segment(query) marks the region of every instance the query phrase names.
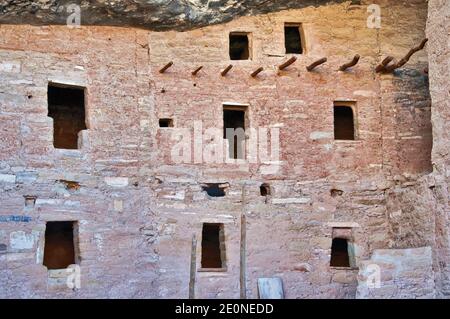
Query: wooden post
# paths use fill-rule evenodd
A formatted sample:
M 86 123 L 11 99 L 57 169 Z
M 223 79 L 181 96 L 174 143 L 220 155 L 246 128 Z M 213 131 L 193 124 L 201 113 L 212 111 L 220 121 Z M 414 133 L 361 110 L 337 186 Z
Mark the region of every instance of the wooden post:
M 356 54 L 358 55 L 355 55 L 352 61 L 343 65 L 339 68 L 340 71 L 344 71 L 351 67 L 355 66 L 359 61 L 360 59 L 360 55 Z
M 286 68 L 295 62 L 298 59 L 294 56 L 292 57 L 288 60 L 279 66 L 279 70 L 282 70 Z
M 202 66 L 199 67 L 192 72 L 191 74 L 194 76 L 204 67 Z
M 418 46 L 413 48 L 409 51 L 405 57 L 404 57 L 394 65 L 392 66 L 387 66 L 387 71 L 389 72 L 401 67 L 407 63 L 412 56 L 414 54 L 419 51 L 423 49 L 428 41 L 427 37 L 426 39 L 422 40 L 421 44 Z
M 240 252 L 240 298 L 242 299 L 246 299 L 246 218 L 245 213 L 242 213 L 241 218 L 241 231 Z
M 225 76 L 231 69 L 231 68 L 234 66 L 230 64 L 230 65 L 225 68 L 221 73 L 221 76 Z
M 159 73 L 163 73 L 174 64 L 173 63 L 172 61 L 168 63 L 163 67 L 163 68 L 159 70 Z
M 197 241 L 195 233 L 192 238 L 191 255 L 190 272 L 189 293 L 189 299 L 195 299 L 195 287 L 196 267 L 196 257 Z
M 376 68 L 376 72 L 379 73 L 385 70 L 386 66 L 395 59 L 391 56 L 387 56 Z
M 399 61 L 395 63 L 391 64 L 389 64 L 393 59 L 393 57 L 389 57 L 385 58 L 381 64 L 377 66 L 376 71 L 378 73 L 382 72 L 387 73 L 392 72 L 406 64 L 412 56 L 413 55 L 417 52 L 423 49 L 428 41 L 427 37 L 426 39 L 422 40 L 421 44 L 418 46 L 413 48 Z
M 261 72 L 264 70 L 263 67 L 260 67 L 251 74 L 251 77 L 255 77 Z
M 323 58 L 314 62 L 310 65 L 306 67 L 307 71 L 310 72 L 316 68 L 318 66 L 325 63 L 326 61 L 327 63 L 327 58 Z

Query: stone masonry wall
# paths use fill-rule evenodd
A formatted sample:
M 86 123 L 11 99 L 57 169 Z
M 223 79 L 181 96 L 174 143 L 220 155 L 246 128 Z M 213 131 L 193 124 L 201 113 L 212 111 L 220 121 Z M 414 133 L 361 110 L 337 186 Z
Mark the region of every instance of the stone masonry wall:
M 364 261 L 361 265 L 359 277 L 360 283 L 358 287 L 356 297 L 359 299 L 383 299 L 387 298 L 404 299 L 418 298 L 419 299 L 434 299 L 436 291 L 435 287 L 434 274 L 432 264 L 432 251 L 430 247 L 424 248 L 407 249 L 399 250 L 395 249 L 385 250 L 376 250 L 370 260 Z M 381 282 L 378 288 L 375 286 L 378 275 Z M 378 266 L 381 271 L 377 274 L 378 269 L 373 266 Z M 371 283 L 375 288 L 370 288 Z M 373 279 L 369 278 L 374 275 Z
M 393 248 L 428 247 L 402 250 L 396 249 L 375 251 L 371 259 L 363 262 L 360 269 L 357 298 L 449 298 L 449 225 L 448 216 L 449 212 L 448 173 L 448 149 L 449 141 L 448 136 L 449 70 L 450 39 L 449 28 L 450 3 L 446 1 L 429 1 L 429 7 L 427 25 L 430 83 L 432 103 L 433 147 L 432 155 L 433 173 L 414 181 L 404 181 L 403 186 L 398 186 L 388 191 L 387 204 L 391 241 L 389 247 Z M 381 284 L 380 289 L 370 289 L 367 284 L 367 279 L 375 273 L 374 265 L 380 266 Z
M 240 18 L 226 23 L 183 32 L 154 32 L 136 29 L 92 26 L 75 29 L 59 26 L 0 25 L 0 217 L 0 297 L 38 297 L 187 298 L 188 293 L 191 240 L 194 233 L 201 243 L 202 222 L 224 223 L 227 270 L 222 272 L 197 272 L 196 296 L 200 298 L 239 298 L 240 217 L 245 214 L 247 220 L 246 273 L 247 297 L 257 299 L 257 279 L 263 277 L 282 277 L 286 298 L 355 298 L 358 270 L 329 267 L 333 227 L 351 227 L 357 266 L 377 249 L 436 246 L 433 211 L 415 203 L 408 190 L 436 192 L 425 176 L 433 170 L 431 159 L 432 140 L 430 99 L 427 76 L 422 72 L 428 65 L 427 50 L 417 53 L 405 67 L 390 75 L 375 74 L 374 67 L 387 55 L 402 57 L 425 37 L 427 1 L 416 0 L 404 5 L 389 1 L 378 1 L 383 11 L 382 29 L 367 29 L 367 3 L 354 4 L 347 2 Z M 250 163 L 206 163 L 193 157 L 188 163 L 178 163 L 173 159 L 174 133 L 185 127 L 183 136 L 194 140 L 194 132 L 223 127 L 222 107 L 226 103 L 247 105 L 249 127 L 279 129 L 281 158 Z M 49 81 L 86 87 L 86 130 L 80 133 L 81 150 L 53 149 L 53 120 L 47 116 L 47 85 Z M 42 262 L 46 221 L 74 220 L 78 222 L 81 276 L 81 290 L 71 290 L 64 286 L 62 274 L 48 273 Z M 358 140 L 353 141 L 333 141 L 333 101 L 356 102 Z M 306 41 L 306 52 L 288 69 L 279 72 L 276 67 L 290 57 L 284 53 L 284 22 L 302 22 Z M 251 32 L 252 59 L 247 61 L 228 61 L 228 35 L 230 31 Z M 201 188 L 202 183 L 229 183 L 225 197 L 211 199 Z M 337 72 L 338 67 L 359 53 L 362 61 L 349 72 Z M 313 72 L 306 72 L 305 66 L 321 57 L 328 57 L 328 62 Z M 267 198 L 260 196 L 259 187 L 263 182 L 270 183 L 272 194 Z M 158 128 L 158 118 L 173 118 L 174 128 Z M 26 207 L 24 196 L 36 196 L 35 207 Z M 255 79 L 249 74 L 262 65 L 265 70 Z M 175 63 L 164 74 L 157 71 L 169 61 Z M 220 73 L 230 63 L 234 65 L 228 75 L 221 78 Z M 199 64 L 204 67 L 195 78 L 191 73 Z M 78 189 L 67 187 L 67 181 L 80 183 Z M 439 267 L 439 258 L 433 255 L 434 267 Z M 197 265 L 199 269 L 200 249 L 197 245 Z M 210 138 L 204 137 L 203 144 L 208 145 Z M 415 186 L 427 179 L 426 186 Z
M 434 203 L 434 213 L 436 221 L 436 235 L 434 259 L 435 267 L 438 271 L 437 281 L 439 296 L 448 298 L 450 294 L 450 280 L 449 276 L 450 254 L 449 215 L 450 211 L 449 176 L 450 158 L 449 154 L 450 132 L 449 122 L 450 114 L 450 36 L 450 5 L 448 1 L 430 0 L 427 27 L 427 34 L 430 40 L 429 47 L 430 71 L 430 89 L 432 100 L 433 149 L 432 158 L 434 169 L 433 177 L 434 183 L 433 188 L 433 197 L 424 199 Z

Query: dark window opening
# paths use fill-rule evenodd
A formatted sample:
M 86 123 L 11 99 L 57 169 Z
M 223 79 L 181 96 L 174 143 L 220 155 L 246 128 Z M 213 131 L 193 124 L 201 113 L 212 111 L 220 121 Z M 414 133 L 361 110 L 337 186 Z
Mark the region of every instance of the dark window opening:
M 250 59 L 249 40 L 248 34 L 238 33 L 230 33 L 229 38 L 229 49 L 230 59 L 233 60 L 246 60 Z
M 331 259 L 330 266 L 335 267 L 350 267 L 350 260 L 348 250 L 348 243 L 347 239 L 338 238 L 334 238 L 332 242 L 331 257 Z
M 301 26 L 299 25 L 285 25 L 284 31 L 285 33 L 285 43 L 286 53 L 289 54 L 302 54 L 303 52 L 303 46 L 301 36 Z
M 85 121 L 85 104 L 84 89 L 76 87 L 67 87 L 57 86 L 53 84 L 48 84 L 48 116 L 53 118 L 54 134 L 54 139 L 53 143 L 55 148 L 64 149 L 78 149 L 78 133 L 83 130 L 87 129 Z
M 261 196 L 270 196 L 271 194 L 271 190 L 269 185 L 265 183 L 260 186 L 260 192 Z
M 223 187 L 221 187 L 221 184 L 213 183 L 208 184 L 202 185 L 202 189 L 210 196 L 213 197 L 224 197 L 225 195 L 225 191 Z
M 75 264 L 74 222 L 69 221 L 59 222 L 47 222 L 46 227 L 45 236 L 44 259 L 44 265 L 49 269 L 62 269 L 66 268 L 70 265 Z
M 245 140 L 245 109 L 226 109 L 226 106 L 223 112 L 224 130 L 224 139 L 228 139 L 229 153 L 229 158 L 236 159 L 244 159 L 244 147 L 243 143 Z
M 335 140 L 355 140 L 355 133 L 354 116 L 352 107 L 348 106 L 342 106 L 334 105 L 334 132 Z
M 201 268 L 224 268 L 225 250 L 223 224 L 214 224 L 204 223 L 202 231 L 202 245 Z
M 173 120 L 171 119 L 159 119 L 159 127 L 164 128 L 173 127 Z

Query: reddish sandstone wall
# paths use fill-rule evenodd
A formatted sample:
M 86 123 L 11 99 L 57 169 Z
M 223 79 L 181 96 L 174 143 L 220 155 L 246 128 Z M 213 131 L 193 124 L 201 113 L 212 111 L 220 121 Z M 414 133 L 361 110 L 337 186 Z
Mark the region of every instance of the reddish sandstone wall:
M 402 188 L 397 186 L 387 192 L 387 207 L 391 240 L 390 247 L 395 249 L 375 251 L 372 257 L 361 264 L 357 294 L 357 298 L 448 298 L 449 292 L 448 266 L 449 248 L 448 216 L 449 212 L 448 175 L 448 139 L 449 63 L 449 55 L 448 38 L 450 3 L 443 1 L 429 1 L 427 28 L 429 61 L 430 87 L 432 102 L 433 145 L 432 160 L 434 169 L 433 173 L 415 181 L 406 182 Z M 370 289 L 367 285 L 369 277 L 373 279 L 377 266 L 379 267 L 380 289 Z M 412 249 L 396 249 L 416 247 Z
M 0 179 L 0 215 L 25 215 L 31 217 L 31 222 L 0 222 L 0 241 L 8 247 L 0 256 L 0 297 L 114 297 L 179 298 L 188 296 L 189 270 L 192 234 L 201 239 L 201 225 L 205 222 L 224 222 L 228 268 L 226 272 L 197 272 L 196 296 L 208 298 L 239 298 L 240 221 L 242 213 L 247 215 L 247 293 L 249 298 L 257 298 L 257 277 L 282 277 L 287 298 L 314 297 L 354 298 L 356 291 L 356 270 L 331 269 L 329 264 L 333 226 L 353 227 L 357 262 L 369 258 L 373 250 L 394 247 L 401 238 L 390 216 L 398 210 L 392 191 L 409 187 L 421 176 L 430 172 L 431 135 L 430 106 L 427 78 L 422 72 L 428 63 L 426 51 L 418 52 L 405 68 L 392 75 L 376 75 L 374 67 L 387 54 L 400 57 L 425 37 L 426 1 L 410 1 L 408 7 L 379 1 L 385 13 L 381 30 L 366 28 L 366 5 L 339 4 L 237 19 L 228 23 L 185 32 L 151 32 L 126 28 L 86 27 L 75 29 L 60 27 L 0 26 L 0 117 L 2 132 Z M 201 120 L 204 128 L 222 126 L 222 105 L 227 102 L 248 104 L 250 126 L 280 127 L 281 165 L 279 172 L 266 174 L 267 163 L 237 165 L 196 163 L 176 164 L 171 158 L 171 129 L 158 129 L 158 118 L 173 117 L 175 127 L 193 129 L 194 120 Z M 78 151 L 55 150 L 52 146 L 52 121 L 47 116 L 46 86 L 49 80 L 87 87 L 86 113 L 88 130 L 81 134 L 82 148 Z M 67 290 L 56 278 L 49 278 L 41 260 L 45 222 L 51 220 L 78 220 L 82 288 L 75 292 Z M 337 100 L 357 101 L 358 141 L 334 142 L 332 103 Z M 283 51 L 283 22 L 303 22 L 308 50 L 287 70 L 278 73 L 276 66 L 288 58 Z M 218 74 L 228 63 L 227 39 L 230 31 L 252 32 L 253 57 L 251 61 L 233 61 L 234 67 L 225 78 Z M 226 182 L 230 185 L 225 198 L 208 198 L 199 185 L 206 182 Z M 337 72 L 338 67 L 357 53 L 363 57 L 359 65 L 347 73 Z M 270 183 L 274 193 L 267 203 L 259 193 L 259 185 L 265 181 Z M 306 73 L 305 66 L 324 55 L 329 61 L 312 73 Z M 36 208 L 24 209 L 24 195 L 37 196 Z M 78 181 L 82 187 L 78 190 L 67 190 L 59 180 Z M 248 75 L 260 65 L 266 70 L 254 80 Z M 157 71 L 170 60 L 175 64 L 163 75 Z M 198 65 L 205 66 L 197 77 L 191 77 L 190 72 Z M 331 189 L 343 191 L 342 196 L 332 197 Z M 413 245 L 429 240 L 419 235 Z M 427 231 L 432 225 L 424 223 L 420 225 Z
M 432 100 L 433 148 L 432 157 L 434 168 L 434 177 L 435 183 L 432 200 L 435 204 L 436 232 L 436 239 L 434 259 L 436 268 L 439 272 L 437 279 L 439 293 L 443 296 L 448 298 L 450 291 L 449 268 L 448 269 L 450 255 L 449 246 L 449 215 L 450 211 L 449 194 L 449 166 L 450 162 L 449 153 L 449 147 L 450 89 L 450 45 L 450 36 L 448 32 L 450 28 L 450 5 L 448 1 L 430 0 L 427 27 L 427 34 L 430 39 L 429 49 L 430 69 L 430 89 Z

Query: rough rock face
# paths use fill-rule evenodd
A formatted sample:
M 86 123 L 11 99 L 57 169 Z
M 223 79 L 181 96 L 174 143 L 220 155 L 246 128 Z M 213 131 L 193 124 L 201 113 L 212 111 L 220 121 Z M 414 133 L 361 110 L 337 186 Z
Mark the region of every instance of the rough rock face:
M 259 0 L 153 0 L 131 0 L 111 1 L 99 0 L 89 1 L 57 0 L 0 0 L 0 23 L 45 24 L 65 24 L 68 15 L 67 11 L 68 5 L 76 3 L 80 5 L 81 11 L 81 24 L 88 25 L 132 26 L 154 30 L 183 30 L 226 22 L 243 15 L 253 15 L 283 10 L 322 5 L 332 3 L 342 2 L 342 0 L 279 0 L 275 1 Z M 356 4 L 361 1 L 351 1 Z
M 433 178 L 436 184 L 432 187 L 434 195 L 432 198 L 425 196 L 424 201 L 430 201 L 430 206 L 434 206 L 433 214 L 436 221 L 436 227 L 434 251 L 434 266 L 437 272 L 438 291 L 440 295 L 448 298 L 450 294 L 450 223 L 449 219 L 450 211 L 450 120 L 450 35 L 450 2 L 441 0 L 429 0 L 429 6 L 427 28 L 427 34 L 430 40 L 428 49 L 430 69 L 430 89 L 432 101 L 433 147 L 432 158 L 434 169 Z

